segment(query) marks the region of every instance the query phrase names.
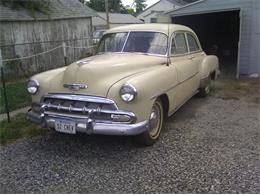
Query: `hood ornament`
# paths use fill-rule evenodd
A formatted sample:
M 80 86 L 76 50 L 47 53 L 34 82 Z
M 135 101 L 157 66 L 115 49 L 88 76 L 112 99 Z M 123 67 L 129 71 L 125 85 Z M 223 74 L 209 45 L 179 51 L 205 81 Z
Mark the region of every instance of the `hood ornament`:
M 87 87 L 87 85 L 78 83 L 65 83 L 67 84 L 63 84 L 64 89 L 65 88 L 69 88 L 68 89 L 77 91 L 81 89 L 86 89 Z
M 93 60 L 91 59 L 85 59 L 78 61 L 75 63 L 79 66 L 87 64 L 91 61 Z

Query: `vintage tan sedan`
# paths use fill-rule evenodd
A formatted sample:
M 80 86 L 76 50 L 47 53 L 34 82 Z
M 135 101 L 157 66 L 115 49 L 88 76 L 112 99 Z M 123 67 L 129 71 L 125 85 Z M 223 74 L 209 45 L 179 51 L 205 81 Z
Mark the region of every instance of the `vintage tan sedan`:
M 163 119 L 171 115 L 196 93 L 201 96 L 206 96 L 210 91 L 210 82 L 218 77 L 218 60 L 216 56 L 206 55 L 203 51 L 196 35 L 190 28 L 181 25 L 165 24 L 142 24 L 119 27 L 106 31 L 99 44 L 96 55 L 78 61 L 68 66 L 46 72 L 33 76 L 28 82 L 28 90 L 32 97 L 32 107 L 26 115 L 31 121 L 64 133 L 75 134 L 80 132 L 90 134 L 119 135 L 133 135 L 139 143 L 151 145 L 158 139 L 163 127 Z

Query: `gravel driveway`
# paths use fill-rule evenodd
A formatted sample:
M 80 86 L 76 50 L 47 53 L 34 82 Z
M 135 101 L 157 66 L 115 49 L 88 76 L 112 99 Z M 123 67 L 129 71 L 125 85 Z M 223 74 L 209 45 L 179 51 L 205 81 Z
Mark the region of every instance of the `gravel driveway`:
M 50 132 L 47 136 L 18 141 L 12 144 L 0 148 L 0 162 L 1 166 L 0 193 L 89 193 L 127 193 L 199 193 L 260 193 L 260 162 L 259 158 L 260 140 L 259 130 L 260 104 L 249 99 L 227 100 L 211 96 L 205 99 L 193 98 L 187 103 L 173 116 L 167 120 L 165 130 L 160 139 L 154 146 L 145 148 L 136 146 L 130 137 L 91 136 L 83 135 L 72 136 Z

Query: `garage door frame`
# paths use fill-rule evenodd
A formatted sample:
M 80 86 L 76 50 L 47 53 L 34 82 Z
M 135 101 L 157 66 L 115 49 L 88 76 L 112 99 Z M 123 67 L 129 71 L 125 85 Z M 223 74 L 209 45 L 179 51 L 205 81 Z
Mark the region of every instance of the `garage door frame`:
M 170 14 L 170 16 L 171 18 L 183 16 L 189 16 L 203 14 L 219 13 L 224 12 L 239 11 L 239 33 L 238 50 L 236 70 L 236 78 L 239 79 L 240 73 L 240 54 L 241 42 L 241 38 L 242 32 L 241 34 L 242 24 L 242 11 L 240 7 L 237 8 L 222 9 L 214 10 L 208 10 L 196 12 L 185 13 L 181 14 Z

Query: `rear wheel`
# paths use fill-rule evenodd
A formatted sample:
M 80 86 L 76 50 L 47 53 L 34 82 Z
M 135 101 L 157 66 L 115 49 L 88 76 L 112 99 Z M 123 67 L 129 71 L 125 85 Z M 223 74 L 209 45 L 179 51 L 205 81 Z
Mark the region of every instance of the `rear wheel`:
M 162 130 L 163 126 L 163 119 L 164 115 L 162 103 L 160 99 L 158 99 L 154 102 L 149 118 L 149 129 L 145 132 L 137 136 L 136 137 L 136 141 L 141 144 L 144 145 L 148 146 L 154 144 L 158 139 Z
M 203 97 L 205 97 L 210 93 L 211 89 L 211 77 L 209 76 L 206 80 L 206 82 L 204 86 L 205 87 L 199 88 L 198 96 Z

